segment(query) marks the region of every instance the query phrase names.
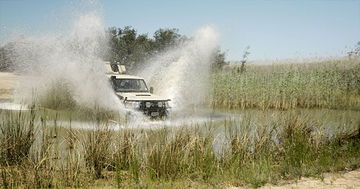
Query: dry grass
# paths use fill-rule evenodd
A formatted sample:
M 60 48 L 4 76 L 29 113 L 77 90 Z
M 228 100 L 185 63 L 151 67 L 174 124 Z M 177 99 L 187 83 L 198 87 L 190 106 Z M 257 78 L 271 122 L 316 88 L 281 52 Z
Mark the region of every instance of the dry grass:
M 241 74 L 236 72 L 236 68 L 230 72 L 221 71 L 213 74 L 213 91 L 212 106 L 219 108 L 257 108 L 266 109 L 273 108 L 277 109 L 310 108 L 360 109 L 360 59 L 354 59 L 352 60 L 338 60 L 316 63 L 290 64 L 259 66 L 248 66 L 247 71 Z
M 159 185 L 170 188 L 177 187 L 170 183 L 180 183 L 184 186 L 191 182 L 199 184 L 191 187 L 221 187 L 227 184 L 236 186 L 249 184 L 256 187 L 269 183 L 276 183 L 282 179 L 292 179 L 304 176 L 320 176 L 324 172 L 355 168 L 360 167 L 360 120 L 339 120 L 338 125 L 348 129 L 337 131 L 335 126 L 331 135 L 325 132 L 326 125 L 305 113 L 293 112 L 279 112 L 260 118 L 261 114 L 245 113 L 241 121 L 227 120 L 219 124 L 213 124 L 172 128 L 164 128 L 156 130 L 127 129 L 113 131 L 99 118 L 94 118 L 94 130 L 76 130 L 57 127 L 57 121 L 47 121 L 42 115 L 34 112 L 0 112 L 2 122 L 0 140 L 4 145 L 6 141 L 11 140 L 15 142 L 12 149 L 15 153 L 6 154 L 7 149 L 12 146 L 1 145 L 1 173 L 0 186 L 6 188 L 29 187 L 45 188 L 52 187 L 79 187 L 100 186 L 98 181 L 106 181 L 109 187 L 155 187 Z M 25 137 L 30 147 L 24 148 L 14 148 L 24 143 L 18 136 L 26 136 L 30 130 L 33 136 L 29 138 Z M 4 130 L 10 125 L 15 128 L 21 128 L 25 135 L 14 135 L 18 130 Z M 12 117 L 6 116 L 13 113 Z

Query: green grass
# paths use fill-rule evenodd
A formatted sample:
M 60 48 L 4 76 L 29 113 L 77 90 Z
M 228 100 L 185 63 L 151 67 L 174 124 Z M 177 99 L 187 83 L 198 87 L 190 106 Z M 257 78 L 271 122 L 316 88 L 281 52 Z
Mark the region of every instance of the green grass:
M 257 66 L 255 65 L 248 66 L 245 72 L 241 74 L 237 72 L 235 67 L 230 71 L 219 71 L 213 74 L 212 80 L 213 84 L 213 91 L 211 105 L 216 108 L 239 108 L 243 109 L 248 108 L 273 109 L 313 108 L 355 109 L 360 110 L 360 59 L 355 59 L 351 60 L 337 60 L 314 63 L 290 64 L 268 65 Z
M 113 187 L 137 188 L 146 187 L 155 188 L 159 186 L 167 188 L 181 188 L 185 186 L 201 188 L 250 185 L 256 188 L 267 183 L 276 183 L 284 179 L 295 179 L 305 176 L 321 177 L 321 173 L 360 168 L 360 121 L 358 112 L 346 113 L 339 116 L 339 112 L 325 111 L 316 117 L 316 113 L 297 110 L 293 111 L 243 112 L 241 121 L 225 120 L 217 124 L 193 125 L 172 128 L 168 127 L 154 130 L 150 129 L 124 129 L 117 131 L 113 131 L 98 117 L 93 118 L 96 130 L 76 130 L 69 127 L 64 128 L 54 125 L 52 120 L 47 120 L 45 115 L 36 111 L 27 112 L 12 112 L 0 111 L 1 123 L 0 143 L 5 145 L 8 140 L 15 141 L 11 146 L 1 145 L 0 168 L 1 172 L 0 187 L 5 188 L 29 187 L 48 188 L 78 187 L 82 188 L 106 186 Z M 333 114 L 337 115 L 335 124 L 331 118 L 327 118 Z M 8 149 L 13 146 L 14 153 L 7 155 Z M 15 147 L 24 144 L 24 139 L 29 148 Z M 27 135 L 31 133 L 32 137 L 18 137 Z M 317 119 L 322 116 L 325 120 Z M 5 129 L 10 127 L 14 129 Z

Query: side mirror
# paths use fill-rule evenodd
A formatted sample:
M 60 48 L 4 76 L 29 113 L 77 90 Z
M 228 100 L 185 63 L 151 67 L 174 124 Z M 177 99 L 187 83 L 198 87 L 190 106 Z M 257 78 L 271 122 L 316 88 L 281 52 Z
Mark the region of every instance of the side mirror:
M 154 88 L 152 87 L 150 87 L 150 93 L 153 93 L 154 92 Z

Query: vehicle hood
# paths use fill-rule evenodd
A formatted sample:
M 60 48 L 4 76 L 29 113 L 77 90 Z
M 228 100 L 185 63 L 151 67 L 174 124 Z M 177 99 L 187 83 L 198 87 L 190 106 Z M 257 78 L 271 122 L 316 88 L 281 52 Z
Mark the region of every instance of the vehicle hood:
M 140 93 L 136 93 L 132 92 L 133 93 L 127 93 L 117 92 L 116 95 L 117 95 L 124 98 L 121 99 L 125 99 L 125 98 L 129 101 L 168 101 L 171 99 L 164 98 L 160 96 L 145 92 Z

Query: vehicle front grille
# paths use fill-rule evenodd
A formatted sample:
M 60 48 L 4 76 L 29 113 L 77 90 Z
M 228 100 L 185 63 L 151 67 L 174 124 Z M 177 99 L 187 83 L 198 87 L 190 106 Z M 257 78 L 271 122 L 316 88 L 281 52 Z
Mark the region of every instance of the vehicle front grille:
M 153 116 L 152 113 L 157 112 L 159 116 L 163 116 L 167 114 L 166 105 L 164 101 L 142 101 L 144 102 L 140 102 L 140 106 L 139 109 L 144 112 L 145 115 Z M 158 106 L 158 102 L 162 102 L 163 104 L 162 106 Z M 150 103 L 150 106 L 146 106 L 146 103 Z
M 143 109 L 152 109 L 165 108 L 165 102 L 163 102 L 163 105 L 159 107 L 158 104 L 159 101 L 144 101 L 140 103 L 140 108 Z M 150 107 L 145 105 L 148 103 L 150 103 Z

